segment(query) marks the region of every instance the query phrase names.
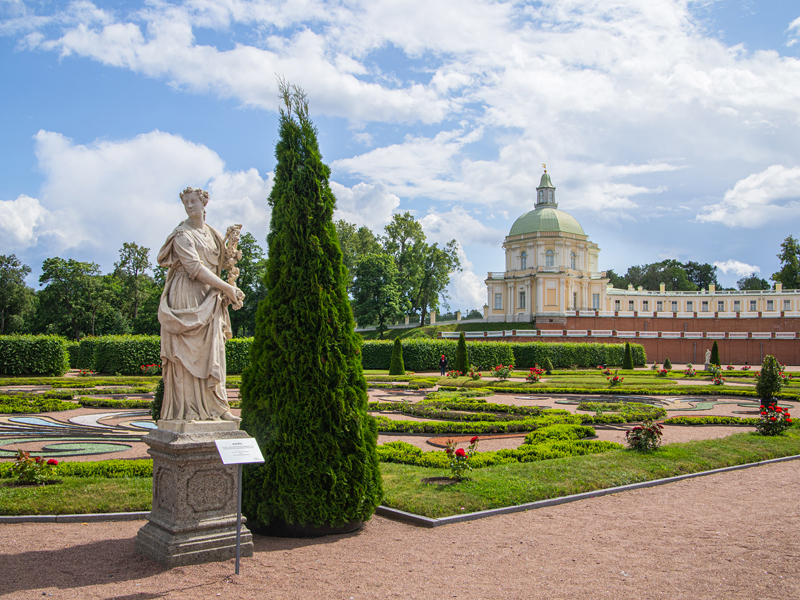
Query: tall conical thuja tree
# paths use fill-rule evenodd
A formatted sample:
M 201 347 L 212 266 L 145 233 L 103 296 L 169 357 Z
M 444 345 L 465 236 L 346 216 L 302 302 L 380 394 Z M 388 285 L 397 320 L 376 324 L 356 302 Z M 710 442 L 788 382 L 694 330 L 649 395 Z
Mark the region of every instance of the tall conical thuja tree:
M 454 370 L 462 372 L 461 373 L 466 375 L 469 370 L 470 365 L 469 363 L 464 331 L 463 330 L 460 334 L 457 345 Z
M 719 367 L 721 364 L 718 344 L 716 340 L 715 340 L 711 349 L 710 364 L 715 365 Z
M 405 369 L 404 365 L 402 345 L 399 338 L 395 338 L 392 351 L 390 365 L 389 375 L 405 375 Z
M 632 350 L 629 342 L 626 342 L 624 349 L 623 362 L 622 366 L 623 370 L 631 370 L 634 368 L 632 354 Z
M 277 144 L 274 186 L 268 199 L 272 212 L 268 244 L 269 251 L 265 280 L 266 295 L 258 307 L 250 364 L 242 378 L 242 428 L 259 441 L 266 463 L 246 468 L 244 478 L 243 511 L 252 530 L 268 533 L 285 533 L 287 524 L 308 528 L 344 527 L 369 519 L 383 496 L 376 448 L 377 430 L 374 420 L 367 415 L 367 388 L 361 365 L 360 345 L 346 291 L 346 271 L 332 218 L 335 202 L 328 180 L 330 170 L 321 160 L 315 129 L 308 115 L 307 99 L 300 89 L 280 83 L 284 106 L 280 112 L 280 138 Z

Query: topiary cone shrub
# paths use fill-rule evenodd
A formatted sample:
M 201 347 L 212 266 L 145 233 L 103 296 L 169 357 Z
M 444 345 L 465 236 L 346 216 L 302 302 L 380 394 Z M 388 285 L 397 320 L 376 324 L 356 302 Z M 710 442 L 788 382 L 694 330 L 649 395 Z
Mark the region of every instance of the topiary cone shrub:
M 462 374 L 466 374 L 470 369 L 470 364 L 468 358 L 464 331 L 460 333 L 456 350 L 456 356 L 454 368 L 456 371 L 460 371 Z
M 710 364 L 714 365 L 719 366 L 721 365 L 719 353 L 719 349 L 717 341 L 715 340 L 712 347 L 710 360 Z
M 762 365 L 756 384 L 756 391 L 761 401 L 761 405 L 766 406 L 773 406 L 777 405 L 777 400 L 775 397 L 778 393 L 783 385 L 783 381 L 780 370 L 780 365 L 776 359 L 771 355 L 767 355 L 764 359 Z
M 551 375 L 553 370 L 554 370 L 553 364 L 550 358 L 548 357 L 547 356 L 543 362 L 543 367 L 547 375 Z
M 670 358 L 665 358 L 663 365 L 663 368 L 668 371 L 672 369 L 672 365 L 669 359 Z
M 399 338 L 394 339 L 389 372 L 390 375 L 405 375 L 405 369 L 404 365 L 402 345 Z
M 246 467 L 243 479 L 243 510 L 253 531 L 270 535 L 310 536 L 352 531 L 370 518 L 383 496 L 376 446 L 377 432 L 375 421 L 368 416 L 366 384 L 361 365 L 360 345 L 346 291 L 346 273 L 332 217 L 335 201 L 328 182 L 330 170 L 321 160 L 315 129 L 308 115 L 308 106 L 303 91 L 280 82 L 284 105 L 280 113 L 274 185 L 269 197 L 272 212 L 268 242 L 269 252 L 264 285 L 267 293 L 258 308 L 250 363 L 242 377 L 242 428 L 257 440 L 266 463 Z
M 626 341 L 625 346 L 623 360 L 623 364 L 622 366 L 623 370 L 633 370 L 634 368 L 630 343 Z

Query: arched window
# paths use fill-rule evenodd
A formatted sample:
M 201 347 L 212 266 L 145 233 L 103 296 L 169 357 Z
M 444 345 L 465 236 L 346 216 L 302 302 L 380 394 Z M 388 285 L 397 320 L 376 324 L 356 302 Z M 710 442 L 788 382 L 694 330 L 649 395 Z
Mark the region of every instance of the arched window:
M 553 267 L 554 265 L 554 254 L 553 250 L 547 250 L 546 253 L 546 257 L 545 266 L 548 267 Z
M 548 193 L 549 197 L 549 201 L 552 202 L 553 200 L 553 190 L 549 190 Z
M 571 252 L 571 269 L 576 270 L 577 270 L 577 257 L 575 252 Z
M 544 192 L 545 191 L 541 190 L 539 192 L 539 200 L 542 201 L 544 200 Z
M 520 259 L 520 266 L 521 270 L 525 270 L 527 267 L 527 254 L 524 250 L 521 254 Z

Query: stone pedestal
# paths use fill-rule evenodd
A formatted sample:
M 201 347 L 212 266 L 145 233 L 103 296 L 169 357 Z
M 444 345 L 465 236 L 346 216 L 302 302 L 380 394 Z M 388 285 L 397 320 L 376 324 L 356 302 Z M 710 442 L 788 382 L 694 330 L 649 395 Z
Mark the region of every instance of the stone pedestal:
M 169 567 L 231 559 L 236 555 L 237 488 L 237 465 L 223 466 L 214 442 L 218 439 L 237 439 L 249 437 L 246 432 L 238 431 L 235 423 L 204 422 L 171 427 L 169 422 L 160 421 L 158 425 L 183 431 L 155 430 L 143 438 L 149 447 L 148 453 L 153 457 L 153 505 L 146 524 L 138 532 L 135 547 L 137 552 Z M 252 534 L 242 525 L 241 536 L 241 556 L 253 556 Z

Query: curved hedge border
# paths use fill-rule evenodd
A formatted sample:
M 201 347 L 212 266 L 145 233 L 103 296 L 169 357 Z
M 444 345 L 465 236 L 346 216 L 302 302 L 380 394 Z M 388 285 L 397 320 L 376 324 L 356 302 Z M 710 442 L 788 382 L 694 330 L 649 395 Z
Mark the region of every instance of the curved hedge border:
M 134 477 L 152 477 L 153 465 L 152 459 L 130 460 L 113 459 L 104 461 L 90 462 L 72 462 L 60 461 L 54 472 L 54 476 L 71 477 L 102 477 L 111 478 Z M 0 463 L 0 478 L 11 478 L 11 462 Z
M 71 402 L 65 402 L 59 399 L 53 398 L 46 398 L 40 395 L 34 394 L 28 394 L 20 393 L 22 394 L 0 395 L 0 414 L 22 414 L 63 411 L 78 408 L 78 404 Z
M 0 374 L 7 375 L 36 375 L 61 376 L 69 370 L 70 362 L 66 339 L 53 335 L 12 335 L 8 336 L 0 336 Z

